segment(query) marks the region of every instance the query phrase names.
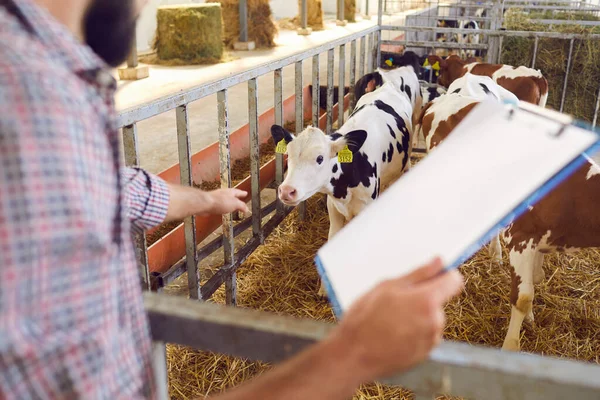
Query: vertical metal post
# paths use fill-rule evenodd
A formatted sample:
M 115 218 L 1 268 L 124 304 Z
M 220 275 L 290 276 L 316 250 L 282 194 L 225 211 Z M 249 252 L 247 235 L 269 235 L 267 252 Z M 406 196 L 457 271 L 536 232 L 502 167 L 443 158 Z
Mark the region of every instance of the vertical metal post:
M 301 3 L 301 8 L 300 12 L 301 20 L 301 28 L 305 30 L 306 30 L 308 25 L 307 8 L 307 0 L 302 0 Z
M 228 120 L 228 94 L 227 89 L 217 92 L 218 123 L 219 141 L 219 152 L 220 170 L 221 188 L 228 188 L 232 187 L 231 172 L 230 139 Z M 233 228 L 232 214 L 224 214 L 222 218 L 224 263 L 226 266 L 234 264 L 235 250 L 235 242 Z M 230 277 L 225 280 L 226 290 L 226 303 L 229 305 L 236 305 L 236 276 L 235 272 Z
M 239 18 L 240 32 L 239 41 L 243 43 L 248 42 L 248 17 L 247 0 L 239 0 Z
M 373 70 L 377 70 L 380 65 L 380 57 L 381 59 L 380 50 L 380 39 L 381 31 L 377 31 L 373 33 L 373 46 L 374 46 L 372 50 L 373 52 Z
M 275 92 L 274 90 L 275 118 L 275 124 L 283 127 L 283 85 L 282 81 L 283 75 L 282 69 L 277 69 L 274 73 L 274 84 Z M 276 152 L 276 174 L 275 181 L 278 188 L 284 179 L 284 155 Z M 277 195 L 277 213 L 284 213 L 284 206 Z
M 258 96 L 257 79 L 255 78 L 248 81 L 249 124 L 250 132 L 250 153 L 251 175 L 252 207 L 252 217 L 253 235 L 260 238 L 261 244 L 264 239 L 262 232 L 261 198 L 260 195 L 260 164 L 259 143 L 258 120 Z
M 536 67 L 535 66 L 537 55 L 539 42 L 539 38 L 540 37 L 536 36 L 534 41 L 534 45 L 532 61 L 531 67 L 532 69 Z
M 359 72 L 359 79 L 363 77 L 365 74 L 365 66 L 366 50 L 366 46 L 367 36 L 363 36 L 361 39 L 360 48 Z
M 344 21 L 345 7 L 345 0 L 338 0 L 337 3 L 337 19 L 339 22 L 343 22 Z
M 345 69 L 346 53 L 346 49 L 345 44 L 341 44 L 339 50 L 339 56 L 338 65 L 339 63 L 338 72 L 339 77 L 338 104 L 338 129 L 340 129 L 344 122 L 344 107 L 345 85 Z
M 570 42 L 569 52 L 564 82 L 563 87 L 562 98 L 561 96 L 560 112 L 563 112 L 564 108 L 564 103 L 565 103 L 569 74 L 571 65 L 573 49 L 574 45 L 574 39 L 571 39 Z
M 597 93 L 597 98 L 594 115 L 593 118 L 592 126 L 595 127 L 596 127 L 597 124 L 598 114 L 600 110 L 600 86 Z
M 349 110 L 353 110 L 356 104 L 356 100 L 354 95 L 356 80 L 356 60 L 357 44 L 355 39 L 351 43 L 350 67 L 350 74 L 349 78 L 350 82 L 350 105 Z
M 132 40 L 132 44 L 128 59 L 127 60 L 127 68 L 135 68 L 138 66 L 138 62 L 137 45 L 135 32 Z
M 327 101 L 326 134 L 330 134 L 332 132 L 333 122 L 333 115 L 332 108 L 333 110 L 334 87 L 334 49 L 330 49 L 328 52 L 327 73 Z
M 373 72 L 373 50 L 372 52 L 373 46 L 373 36 L 374 35 L 371 34 L 367 35 L 368 40 L 367 49 L 367 71 L 365 72 L 369 73 Z
M 313 88 L 312 99 L 312 123 L 314 127 L 319 127 L 320 107 L 320 72 L 319 67 L 320 69 L 319 54 L 313 56 L 312 75 L 312 84 Z
M 296 133 L 299 134 L 304 128 L 304 117 L 303 110 L 304 112 L 303 101 L 303 61 L 299 61 L 295 63 L 295 106 L 296 128 Z M 304 220 L 306 216 L 306 205 L 303 201 L 298 207 L 298 212 L 300 220 Z
M 366 19 L 370 19 L 369 10 L 370 0 L 365 0 L 365 16 L 368 18 Z
M 147 247 L 146 234 L 143 232 L 139 234 L 135 234 L 134 238 L 136 255 L 136 259 L 138 264 L 138 268 L 141 280 L 142 290 L 151 290 L 151 282 L 148 262 Z M 139 166 L 138 138 L 137 131 L 137 124 L 123 127 L 123 133 L 124 155 L 126 166 Z
M 493 0 L 493 5 L 490 11 L 491 20 L 490 23 L 490 30 L 500 30 L 502 23 L 501 0 Z M 496 58 L 498 54 L 499 42 L 499 36 L 490 36 L 489 40 L 487 56 L 487 63 L 497 63 Z
M 179 155 L 180 171 L 180 182 L 182 186 L 192 187 L 191 148 L 190 141 L 189 122 L 187 105 L 183 105 L 176 108 L 177 135 Z M 194 216 L 189 216 L 184 219 L 185 238 L 186 246 L 186 261 L 188 276 L 188 290 L 191 299 L 201 299 L 200 286 L 200 277 L 196 252 L 196 229 Z
M 378 26 L 380 27 L 382 26 L 383 12 L 384 7 L 383 6 L 383 0 L 379 0 L 378 5 Z
M 505 37 L 501 36 L 499 38 L 498 52 L 497 59 L 497 63 L 501 64 L 502 62 L 502 56 L 503 42 L 504 38 Z
M 157 398 L 159 400 L 169 400 L 168 386 L 168 370 L 166 352 L 166 344 L 163 342 L 152 342 L 152 363 L 154 376 L 154 380 L 156 384 Z

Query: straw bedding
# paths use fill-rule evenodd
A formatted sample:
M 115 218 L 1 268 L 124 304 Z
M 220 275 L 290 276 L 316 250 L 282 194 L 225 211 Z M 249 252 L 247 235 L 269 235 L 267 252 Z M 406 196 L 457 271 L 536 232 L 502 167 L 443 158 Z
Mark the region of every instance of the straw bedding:
M 307 220 L 300 222 L 294 210 L 284 222 L 248 260 L 238 272 L 238 306 L 306 318 L 333 321 L 333 315 L 328 303 L 317 296 L 318 276 L 313 263 L 315 252 L 327 240 L 328 224 L 325 197 L 316 195 L 307 203 Z M 544 266 L 548 280 L 537 287 L 534 308 L 536 322 L 534 326 L 525 326 L 522 336 L 522 346 L 525 351 L 555 356 L 576 358 L 600 364 L 600 250 L 588 250 L 575 255 L 548 255 Z M 509 294 L 509 268 L 492 264 L 484 249 L 460 268 L 466 279 L 466 291 L 447 306 L 448 322 L 445 332 L 446 339 L 497 347 L 501 346 L 510 317 Z M 218 393 L 225 389 L 239 384 L 267 370 L 270 366 L 169 345 L 168 356 L 171 396 L 175 399 L 186 399 Z M 409 391 L 377 385 L 369 385 L 358 391 L 354 399 L 412 399 Z M 222 289 L 214 295 L 214 301 L 224 303 L 224 294 Z

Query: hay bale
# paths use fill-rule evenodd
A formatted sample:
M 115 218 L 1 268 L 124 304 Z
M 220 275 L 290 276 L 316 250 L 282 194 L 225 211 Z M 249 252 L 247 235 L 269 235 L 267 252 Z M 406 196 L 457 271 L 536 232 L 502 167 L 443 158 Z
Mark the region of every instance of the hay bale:
M 176 5 L 159 7 L 157 11 L 157 32 L 154 46 L 159 59 L 164 61 L 173 60 L 181 60 L 188 64 L 211 63 L 219 62 L 223 56 L 221 8 L 219 4 L 209 3 L 205 4 Z
M 324 14 L 322 4 L 322 0 L 307 0 L 307 26 L 316 31 L 325 29 L 324 22 Z M 300 26 L 300 15 L 294 20 L 297 25 Z M 302 5 L 302 1 L 298 0 L 298 9 L 301 10 Z
M 574 42 L 573 55 L 566 94 L 564 112 L 586 121 L 591 122 L 594 116 L 598 83 L 600 79 L 600 41 L 591 40 L 578 40 Z M 540 69 L 549 82 L 549 91 L 548 106 L 558 110 L 560 106 L 569 51 L 570 40 L 540 38 L 538 46 L 535 68 Z M 549 25 L 536 23 L 532 15 L 526 15 L 520 10 L 510 10 L 506 13 L 505 26 L 507 30 L 530 31 L 549 31 L 565 33 L 590 34 L 600 33 L 600 27 L 592 27 L 577 25 L 554 25 L 551 30 Z M 523 65 L 530 66 L 533 59 L 534 39 L 515 37 L 509 37 L 504 39 L 501 62 L 510 65 Z M 577 16 L 572 13 L 554 13 L 551 18 L 558 19 L 572 20 Z M 587 15 L 585 18 L 599 20 L 595 16 Z M 540 12 L 539 16 L 545 18 L 549 16 Z
M 274 39 L 278 31 L 277 27 L 272 18 L 272 12 L 268 0 L 247 0 L 248 14 L 248 37 L 250 41 L 254 41 L 257 47 L 267 48 L 271 48 L 275 46 Z M 233 48 L 234 43 L 238 42 L 240 33 L 239 14 L 239 0 L 214 0 L 222 5 L 223 20 L 225 25 L 224 42 L 227 47 Z

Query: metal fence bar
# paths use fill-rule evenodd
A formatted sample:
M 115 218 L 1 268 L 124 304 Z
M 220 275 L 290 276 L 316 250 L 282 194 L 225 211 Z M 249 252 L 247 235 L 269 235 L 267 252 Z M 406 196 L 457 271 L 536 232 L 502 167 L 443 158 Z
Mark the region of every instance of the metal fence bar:
M 151 290 L 151 282 L 148 261 L 146 234 L 143 232 L 134 235 L 134 239 L 136 256 L 141 283 L 143 290 Z M 128 166 L 140 166 L 139 154 L 137 124 L 133 124 L 128 126 L 123 127 L 123 140 L 125 164 Z
M 359 65 L 359 79 L 363 77 L 365 75 L 365 71 L 366 53 L 367 36 L 363 36 L 360 40 L 360 51 L 359 58 L 360 56 Z
M 600 34 L 577 34 L 553 32 L 523 31 L 491 30 L 493 29 L 481 29 L 477 31 L 480 34 L 489 36 L 522 37 L 534 39 L 536 37 L 545 38 L 586 40 L 600 40 Z M 464 34 L 473 33 L 473 29 L 446 28 L 430 27 L 398 26 L 393 26 L 387 25 L 380 28 L 383 30 L 398 31 L 421 32 L 454 33 L 462 33 Z M 434 43 L 440 46 L 440 42 L 430 42 Z
M 522 399 L 535 400 L 598 399 L 600 391 L 600 366 L 586 363 L 529 354 L 513 353 L 456 342 L 442 342 L 431 354 L 427 361 L 406 373 L 380 382 L 386 384 L 405 387 L 423 395 L 442 393 L 446 395 L 491 400 Z M 154 340 L 194 347 L 198 349 L 267 362 L 277 362 L 288 358 L 315 342 L 326 338 L 335 326 L 329 323 L 277 315 L 248 309 L 226 308 L 215 304 L 195 302 L 173 296 L 163 296 L 150 292 L 143 294 Z M 223 338 L 234 338 L 237 340 L 223 340 Z
M 120 112 L 117 121 L 117 127 L 121 128 L 139 121 L 144 120 L 173 109 L 180 105 L 187 104 L 216 93 L 221 90 L 240 84 L 244 84 L 249 80 L 266 74 L 293 64 L 298 61 L 307 59 L 336 47 L 342 44 L 348 43 L 367 34 L 378 30 L 379 26 L 374 26 L 364 30 L 333 40 L 300 53 L 294 54 L 276 61 L 268 61 L 250 70 L 244 71 L 225 78 L 218 79 L 209 83 L 200 85 L 182 93 L 173 94 L 147 103 L 143 105 L 130 108 Z
M 152 345 L 152 361 L 154 380 L 156 383 L 157 400 L 169 400 L 168 381 L 168 367 L 166 351 L 166 344 L 163 342 L 154 342 Z
M 307 0 L 302 0 L 301 3 L 301 7 L 300 12 L 301 18 L 300 20 L 302 29 L 306 30 L 308 26 L 307 6 Z
M 597 123 L 598 116 L 600 109 L 600 86 L 597 93 L 597 98 L 594 115 L 592 125 L 594 127 L 596 127 Z
M 219 124 L 219 150 L 220 170 L 221 188 L 228 188 L 232 187 L 231 169 L 230 136 L 228 121 L 228 94 L 227 90 L 221 90 L 217 95 L 218 120 Z M 232 214 L 225 214 L 222 218 L 222 229 L 223 233 L 222 238 L 224 261 L 224 265 L 233 265 L 235 258 L 235 236 L 233 230 L 233 225 Z M 233 273 L 226 281 L 226 300 L 227 304 L 236 305 L 236 277 Z
M 356 76 L 357 44 L 356 40 L 351 42 L 350 66 L 349 77 L 350 82 L 349 86 L 350 90 L 350 110 L 353 110 L 356 104 L 356 100 L 354 95 L 356 80 Z
M 303 131 L 304 127 L 303 87 L 303 61 L 298 61 L 295 65 L 295 109 L 296 129 L 296 133 L 298 134 Z M 298 214 L 300 220 L 304 220 L 306 216 L 306 205 L 304 201 L 298 205 Z
M 566 97 L 568 82 L 569 74 L 572 60 L 572 56 L 574 44 L 574 39 L 570 40 L 569 52 L 566 69 L 561 99 L 560 110 L 558 110 L 562 113 L 564 109 L 564 105 Z
M 373 70 L 376 71 L 380 64 L 380 36 L 381 32 L 374 32 L 373 35 L 373 46 L 372 50 L 373 54 Z
M 328 134 L 332 132 L 333 122 L 333 114 L 334 86 L 334 49 L 330 49 L 328 52 L 327 75 L 327 106 L 326 129 L 326 133 Z
M 373 36 L 374 35 L 370 34 L 366 37 L 368 37 L 367 50 L 367 71 L 365 72 L 369 73 L 373 72 L 373 50 L 372 52 L 373 46 Z
M 250 130 L 250 153 L 251 175 L 252 206 L 253 226 L 253 235 L 262 241 L 261 220 L 262 220 L 261 213 L 260 180 L 259 182 L 260 166 L 258 120 L 258 96 L 257 79 L 252 79 L 248 81 L 249 126 Z
M 533 52 L 531 68 L 535 68 L 535 66 L 537 55 L 539 43 L 539 38 L 540 37 L 536 36 L 534 42 L 534 48 Z
M 284 125 L 283 110 L 283 69 L 279 69 L 274 71 L 274 97 L 275 119 L 275 124 L 282 126 Z M 284 179 L 284 155 L 276 152 L 276 173 L 275 180 L 277 188 L 280 186 Z M 285 207 L 277 194 L 277 212 L 282 213 Z
M 378 3 L 378 26 L 382 26 L 383 24 L 383 11 L 384 9 L 383 4 L 383 0 L 379 0 Z M 370 0 L 366 0 L 368 1 Z
M 312 99 L 312 123 L 314 127 L 319 127 L 320 107 L 320 68 L 320 64 L 319 55 L 313 56 L 312 71 L 312 84 L 313 88 Z
M 248 42 L 248 17 L 247 0 L 239 0 L 239 16 L 240 32 L 239 41 L 243 43 Z
M 555 25 L 571 25 L 592 26 L 600 26 L 600 22 L 596 21 L 573 20 L 565 20 L 545 19 L 530 19 L 529 21 L 536 23 L 542 24 Z
M 498 50 L 497 59 L 496 59 L 498 64 L 501 64 L 502 62 L 502 58 L 503 44 L 504 38 L 502 35 L 500 38 L 499 36 Z
M 345 0 L 338 0 L 337 3 L 337 17 L 338 23 L 342 23 L 343 24 L 345 17 Z
M 132 44 L 127 61 L 127 68 L 136 68 L 138 65 L 138 56 L 136 42 L 136 36 L 134 31 L 134 35 L 132 39 Z
M 345 89 L 346 49 L 346 45 L 341 45 L 339 49 L 338 72 L 339 83 L 338 92 L 338 129 L 340 129 L 344 123 L 344 105 Z
M 190 131 L 187 105 L 177 107 L 176 112 L 177 135 L 178 143 L 180 171 L 180 181 L 181 185 L 191 187 L 193 183 L 191 163 L 191 154 Z M 196 256 L 196 223 L 194 215 L 184 218 L 184 226 L 186 247 L 186 260 L 188 276 L 188 290 L 190 298 L 195 299 L 200 299 L 200 283 L 201 279 Z
M 408 47 L 431 48 L 436 47 L 442 49 L 453 49 L 482 50 L 490 49 L 488 45 L 484 44 L 465 44 L 449 42 L 439 43 L 440 42 L 413 41 L 409 41 L 383 40 L 381 44 L 388 45 L 405 45 L 405 43 Z

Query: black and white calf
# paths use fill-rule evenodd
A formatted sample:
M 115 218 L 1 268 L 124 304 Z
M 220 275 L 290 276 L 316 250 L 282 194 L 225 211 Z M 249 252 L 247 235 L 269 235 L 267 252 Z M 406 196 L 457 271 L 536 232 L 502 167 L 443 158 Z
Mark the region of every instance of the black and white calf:
M 409 169 L 412 146 L 413 119 L 420 114 L 422 100 L 418 79 L 412 67 L 402 67 L 394 70 L 380 72 L 384 83 L 380 88 L 362 97 L 347 121 L 337 132 L 327 135 L 318 128 L 308 127 L 296 137 L 280 126 L 274 125 L 271 130 L 275 143 L 282 145 L 284 140 L 288 159 L 288 174 L 279 188 L 279 197 L 285 205 L 295 206 L 317 193 L 326 193 L 330 223 L 329 238 L 333 237 L 343 226 L 377 198 L 382 191 Z M 319 293 L 326 295 L 322 284 Z
M 372 92 L 382 86 L 384 82 L 380 70 L 375 72 L 367 74 L 357 81 L 355 88 L 355 98 L 357 102 L 367 93 Z M 433 87 L 435 86 L 428 87 L 424 86 L 420 88 L 423 105 L 446 93 L 446 89 L 439 86 Z

